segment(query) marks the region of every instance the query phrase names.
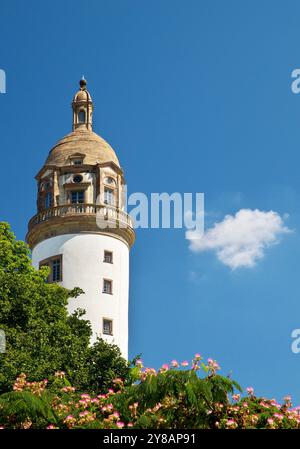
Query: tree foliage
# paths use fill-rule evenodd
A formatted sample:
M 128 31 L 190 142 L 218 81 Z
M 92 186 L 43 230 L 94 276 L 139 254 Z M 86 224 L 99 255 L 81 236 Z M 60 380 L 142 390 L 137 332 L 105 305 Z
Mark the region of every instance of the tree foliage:
M 121 374 L 125 379 L 129 372 L 128 363 L 122 358 L 119 349 L 115 346 L 109 345 L 99 338 L 93 346 L 89 346 L 91 331 L 90 323 L 83 319 L 84 311 L 79 308 L 73 315 L 68 315 L 66 306 L 69 298 L 77 297 L 82 292 L 79 287 L 70 291 L 56 284 L 47 284 L 48 268 L 34 269 L 31 264 L 29 247 L 23 242 L 16 240 L 7 223 L 0 223 L 0 329 L 4 330 L 6 337 L 6 352 L 0 355 L 0 393 L 10 390 L 17 376 L 22 372 L 27 374 L 29 380 L 51 379 L 56 371 L 63 370 L 77 388 L 87 388 L 96 391 L 109 387 L 113 378 Z

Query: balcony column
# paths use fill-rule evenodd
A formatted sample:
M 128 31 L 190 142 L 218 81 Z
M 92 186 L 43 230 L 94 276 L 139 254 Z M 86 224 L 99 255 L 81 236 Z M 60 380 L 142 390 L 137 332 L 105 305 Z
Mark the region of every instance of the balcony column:
M 58 178 L 59 174 L 57 170 L 54 170 L 53 175 L 53 205 L 54 207 L 58 205 L 59 205 L 59 189 Z
M 116 203 L 117 208 L 121 209 L 121 177 L 119 173 L 117 176 L 117 205 Z
M 100 197 L 101 175 L 101 168 L 98 166 L 97 165 L 95 172 L 96 179 L 95 184 L 95 204 L 100 204 Z

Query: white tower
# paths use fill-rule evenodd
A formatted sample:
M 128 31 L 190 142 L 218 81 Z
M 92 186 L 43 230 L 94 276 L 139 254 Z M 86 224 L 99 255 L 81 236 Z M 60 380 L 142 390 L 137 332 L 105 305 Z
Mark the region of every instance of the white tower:
M 50 268 L 49 282 L 56 282 L 69 289 L 80 287 L 85 293 L 78 298 L 69 300 L 69 313 L 80 307 L 86 310 L 84 318 L 91 321 L 94 341 L 98 335 L 107 341 L 118 345 L 124 357 L 128 358 L 128 302 L 129 280 L 129 252 L 135 237 L 131 219 L 124 211 L 124 176 L 115 152 L 107 142 L 92 131 L 93 102 L 89 93 L 86 89 L 86 82 L 83 78 L 80 82 L 80 89 L 76 94 L 72 102 L 73 116 L 73 132 L 64 137 L 52 148 L 44 165 L 36 177 L 38 186 L 37 205 L 37 213 L 29 222 L 26 239 L 32 250 L 32 261 L 36 268 L 46 265 Z

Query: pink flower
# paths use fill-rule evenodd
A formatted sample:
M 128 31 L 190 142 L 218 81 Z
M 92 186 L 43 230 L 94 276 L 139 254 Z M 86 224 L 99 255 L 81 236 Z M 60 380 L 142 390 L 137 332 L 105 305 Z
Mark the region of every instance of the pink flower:
M 183 361 L 182 363 L 181 361 L 181 366 L 186 367 L 190 364 L 189 363 L 188 361 Z
M 118 428 L 123 428 L 125 424 L 123 423 L 125 422 L 118 421 L 116 424 Z
M 153 368 L 145 368 L 145 370 L 143 374 L 151 375 L 153 375 L 151 374 L 156 375 L 156 370 Z M 163 371 L 166 369 L 161 368 L 160 372 L 162 369 Z
M 254 388 L 252 387 L 247 387 L 246 390 L 249 395 L 253 395 L 254 391 Z
M 90 399 L 90 395 L 88 394 L 81 394 L 81 398 L 84 399 Z
M 271 407 L 266 403 L 263 401 L 261 401 L 260 404 L 261 406 L 268 409 L 269 408 Z
M 64 424 L 65 422 L 68 427 L 73 427 L 75 425 L 76 421 L 75 417 L 72 415 L 68 415 L 64 420 Z
M 208 360 L 208 364 L 209 368 L 213 371 L 220 370 L 220 366 L 218 364 L 215 360 L 209 358 Z
M 237 423 L 232 419 L 227 419 L 226 423 L 226 427 L 229 428 L 235 428 L 237 427 Z
M 123 383 L 123 380 L 120 378 L 116 378 L 112 381 L 117 384 L 119 383 Z
M 234 394 L 232 397 L 234 401 L 238 401 L 240 398 L 240 394 Z
M 172 366 L 172 367 L 176 368 L 180 365 L 179 364 L 177 360 L 172 360 L 171 364 Z
M 140 368 L 144 367 L 143 366 L 143 363 L 141 359 L 137 359 L 139 360 L 136 360 L 135 365 Z
M 70 386 L 66 386 L 62 388 L 61 391 L 66 392 L 66 393 L 73 392 L 75 391 L 75 387 Z
M 196 360 L 200 360 L 202 358 L 200 354 L 198 353 L 196 353 L 194 357 Z
M 127 427 L 133 427 L 133 423 L 131 422 L 130 421 L 127 425 Z
M 162 367 L 163 370 L 168 370 L 169 369 L 169 365 L 167 364 L 163 364 Z
M 279 420 L 282 421 L 284 417 L 283 416 L 282 414 L 276 413 L 272 416 L 275 416 L 273 417 Z

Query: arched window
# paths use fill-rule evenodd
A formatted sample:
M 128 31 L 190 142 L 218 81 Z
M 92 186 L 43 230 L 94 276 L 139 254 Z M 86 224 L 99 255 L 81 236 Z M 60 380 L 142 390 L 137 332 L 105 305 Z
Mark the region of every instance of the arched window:
M 116 183 L 115 182 L 114 178 L 113 178 L 109 176 L 107 176 L 108 177 L 105 177 L 104 182 L 105 184 L 114 185 L 114 187 Z
M 85 123 L 85 112 L 84 110 L 80 110 L 78 113 L 78 123 Z

